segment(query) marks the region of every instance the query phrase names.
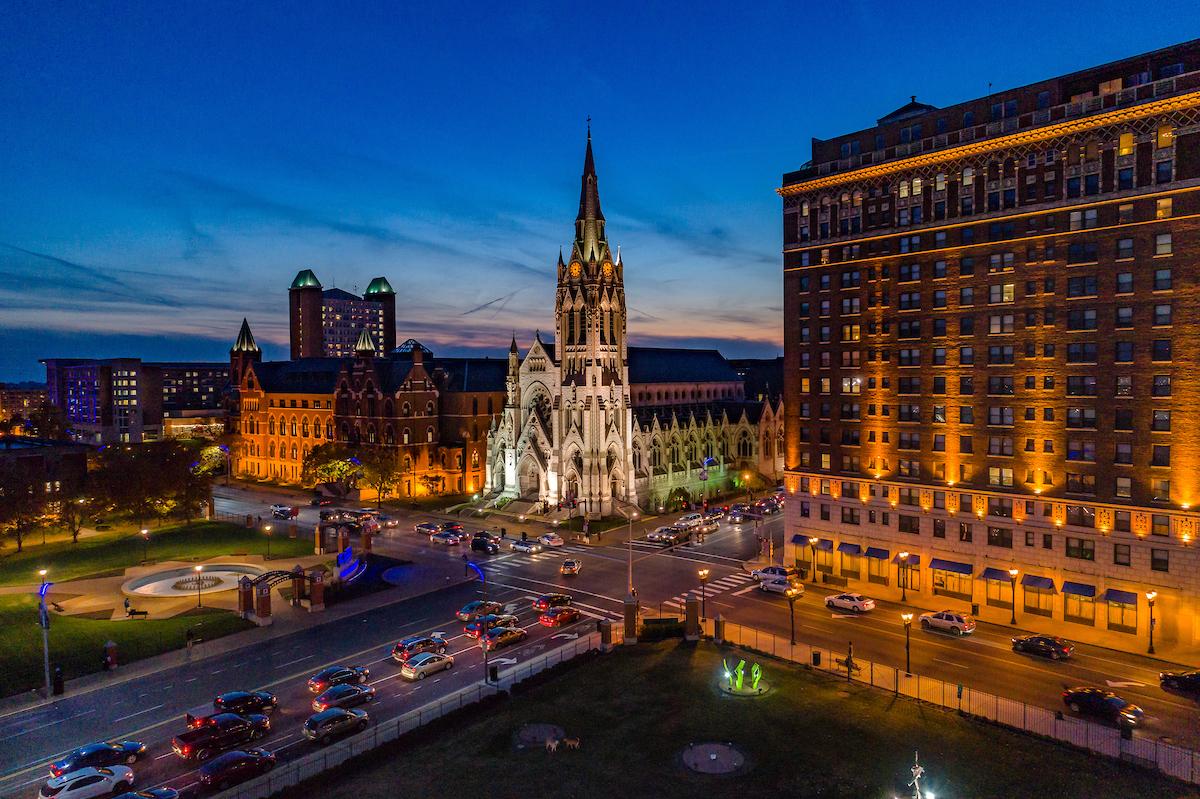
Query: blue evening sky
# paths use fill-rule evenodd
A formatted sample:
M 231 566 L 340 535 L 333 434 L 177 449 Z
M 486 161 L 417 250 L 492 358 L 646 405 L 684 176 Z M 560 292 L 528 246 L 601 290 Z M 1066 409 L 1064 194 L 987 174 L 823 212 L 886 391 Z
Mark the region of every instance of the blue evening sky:
M 399 340 L 414 336 L 440 354 L 504 350 L 513 329 L 523 343 L 553 326 L 554 262 L 572 235 L 584 146 L 584 119 L 590 114 L 608 235 L 625 257 L 631 340 L 636 343 L 719 346 L 727 355 L 775 355 L 782 347 L 779 178 L 809 159 L 809 140 L 864 128 L 914 95 L 940 106 L 1046 77 L 1183 41 L 1200 29 L 1200 3 L 1166 1 L 1143 7 L 1122 2 L 893 3 L 352 3 L 192 2 L 52 3 L 9 0 L 0 26 L 0 380 L 40 378 L 39 357 L 80 355 L 224 359 L 244 315 L 270 358 L 287 353 L 287 286 L 299 268 L 312 268 L 325 285 L 361 290 L 374 275 L 387 275 L 398 292 Z

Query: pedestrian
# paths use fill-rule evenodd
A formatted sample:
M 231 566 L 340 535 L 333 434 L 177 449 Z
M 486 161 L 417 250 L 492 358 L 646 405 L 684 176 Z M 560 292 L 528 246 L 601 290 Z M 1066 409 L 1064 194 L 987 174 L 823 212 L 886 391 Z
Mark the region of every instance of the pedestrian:
M 127 618 L 130 614 L 131 608 L 131 604 L 129 598 L 125 596 L 123 604 Z
M 464 565 L 464 577 L 469 576 L 469 561 L 468 557 L 465 553 L 461 555 Z

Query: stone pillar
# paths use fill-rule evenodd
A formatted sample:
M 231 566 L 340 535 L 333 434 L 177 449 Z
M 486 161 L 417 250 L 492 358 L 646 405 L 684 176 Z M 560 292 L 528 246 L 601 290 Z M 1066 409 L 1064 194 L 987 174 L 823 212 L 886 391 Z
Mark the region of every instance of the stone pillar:
M 314 554 L 319 555 L 324 554 L 323 537 L 323 532 L 322 525 L 318 523 L 315 528 L 314 549 Z
M 325 588 L 324 581 L 324 572 L 319 569 L 314 569 L 310 574 L 311 581 L 309 588 L 309 608 L 310 612 L 324 611 L 324 592 Z
M 292 569 L 292 598 L 291 603 L 293 607 L 300 607 L 305 593 L 305 578 L 303 568 L 298 564 Z
M 260 626 L 267 626 L 271 624 L 273 620 L 271 616 L 271 587 L 264 582 L 257 585 L 256 594 L 255 622 Z
M 338 543 L 337 550 L 339 553 L 344 551 L 349 547 L 350 543 L 349 530 L 344 527 L 338 527 Z
M 254 519 L 252 515 L 247 514 L 245 518 L 245 527 L 252 530 L 255 525 Z
M 365 528 L 361 536 L 361 548 L 363 553 L 370 553 L 372 550 L 372 533 Z
M 637 644 L 638 611 L 639 605 L 636 597 L 629 595 L 624 602 L 624 644 L 628 645 Z
M 213 520 L 216 514 L 215 509 L 215 499 L 210 495 L 206 504 L 206 520 Z
M 289 539 L 294 539 L 298 538 L 298 526 L 295 522 L 291 522 L 288 527 L 288 535 Z
M 714 642 L 721 645 L 724 641 L 723 637 L 725 621 L 722 615 L 719 612 L 714 619 Z
M 253 592 L 253 588 L 251 580 L 248 576 L 243 576 L 238 583 L 238 612 L 244 619 L 249 617 L 254 611 Z
M 610 653 L 613 649 L 613 622 L 609 619 L 602 619 L 599 623 L 599 628 L 601 639 L 600 650 L 604 653 Z
M 693 595 L 689 595 L 685 601 L 685 640 L 693 642 L 699 640 L 700 634 L 699 609 L 700 603 L 698 598 Z

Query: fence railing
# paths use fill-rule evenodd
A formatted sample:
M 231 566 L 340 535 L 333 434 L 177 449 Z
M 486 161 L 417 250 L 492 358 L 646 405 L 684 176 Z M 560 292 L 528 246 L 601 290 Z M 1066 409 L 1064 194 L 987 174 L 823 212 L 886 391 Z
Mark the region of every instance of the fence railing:
M 789 638 L 725 621 L 721 640 L 779 658 L 809 665 L 815 669 L 943 708 L 958 711 L 1026 732 L 1058 740 L 1101 755 L 1137 763 L 1192 784 L 1200 782 L 1200 755 L 1193 750 L 1155 739 L 1141 737 L 1123 738 L 1119 730 L 1089 721 L 1066 716 L 1061 712 L 1002 697 L 964 685 L 914 673 L 910 675 L 898 667 L 858 658 L 848 658 L 846 653 L 804 643 L 791 644 Z M 710 619 L 703 623 L 705 635 L 714 634 L 714 621 Z
M 281 764 L 267 774 L 218 794 L 221 799 L 261 799 L 312 777 L 395 739 L 451 712 L 481 701 L 485 697 L 507 690 L 515 683 L 557 664 L 566 661 L 600 646 L 600 635 L 594 631 L 534 659 L 499 672 L 499 684 L 492 685 L 474 684 L 394 718 L 372 723 L 367 729 L 326 747 Z

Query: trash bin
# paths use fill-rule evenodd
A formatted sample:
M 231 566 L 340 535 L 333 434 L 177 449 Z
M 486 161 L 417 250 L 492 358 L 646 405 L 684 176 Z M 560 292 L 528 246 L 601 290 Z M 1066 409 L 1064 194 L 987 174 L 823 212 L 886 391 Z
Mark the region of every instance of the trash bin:
M 812 666 L 819 668 L 821 664 L 821 652 L 814 650 L 811 655 Z
M 493 684 L 498 683 L 498 666 L 494 665 L 489 665 L 489 679 Z
M 980 607 L 979 603 L 972 603 L 971 607 L 971 611 L 972 615 L 978 617 L 980 611 Z
M 65 682 L 61 666 L 56 666 L 53 673 L 52 688 L 53 695 L 60 696 L 64 694 L 65 690 Z

